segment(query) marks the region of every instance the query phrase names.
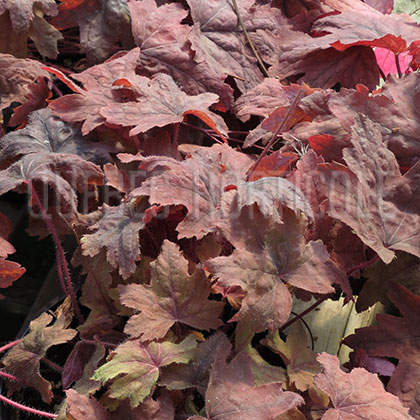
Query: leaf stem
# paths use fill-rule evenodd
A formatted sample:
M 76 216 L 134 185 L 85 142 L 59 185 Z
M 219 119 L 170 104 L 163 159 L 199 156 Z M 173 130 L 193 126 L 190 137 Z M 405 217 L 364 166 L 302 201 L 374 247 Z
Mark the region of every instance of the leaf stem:
M 300 320 L 304 325 L 308 331 L 310 336 L 311 342 L 311 346 L 313 352 L 315 345 L 315 341 L 311 330 L 307 322 L 302 318 Z M 291 314 L 295 315 L 297 316 L 298 314 L 292 311 L 291 310 Z
M 12 380 L 18 382 L 23 382 L 19 378 L 13 375 L 7 373 L 0 370 L 0 376 L 4 377 L 10 380 Z
M 374 257 L 369 260 L 354 267 L 347 271 L 347 275 L 349 275 L 354 272 L 360 270 L 361 270 L 371 265 L 377 261 L 378 259 L 379 261 L 379 256 L 376 254 Z
M 21 410 L 40 416 L 50 418 L 55 418 L 58 416 L 52 413 L 46 412 L 29 407 L 26 406 L 16 402 L 0 394 L 0 401 L 4 401 L 3 402 L 12 406 L 20 410 Z
M 241 16 L 239 10 L 236 0 L 232 0 L 232 1 L 236 15 L 237 15 L 238 21 L 244 34 L 249 45 L 253 53 L 257 60 L 259 66 L 261 70 L 265 77 L 270 77 L 266 68 L 260 56 L 253 43 L 245 26 Z
M 326 300 L 334 295 L 332 294 L 328 294 L 323 296 L 319 299 L 313 304 L 305 310 L 299 314 L 298 314 L 293 318 L 287 322 L 281 327 L 279 329 L 279 334 L 283 331 L 298 320 L 302 320 L 302 318 L 313 310 Z
M 378 64 L 378 66 L 379 72 L 381 76 L 384 81 L 386 80 L 386 76 L 384 72 Z
M 399 79 L 400 78 L 402 78 L 402 73 L 399 60 L 399 53 L 395 53 L 395 58 L 396 66 Z
M 57 263 L 57 271 L 63 270 L 64 275 L 66 283 L 65 286 L 63 281 L 59 274 L 61 284 L 66 293 L 66 285 L 72 302 L 73 307 L 80 324 L 83 324 L 85 321 L 81 313 L 80 309 L 78 305 L 72 284 L 63 249 L 57 233 L 46 212 L 42 205 L 41 201 L 33 185 L 31 180 L 29 180 L 28 183 L 33 196 L 35 201 L 41 212 L 42 217 L 47 226 L 47 227 L 51 234 L 56 247 Z
M 0 353 L 7 350 L 22 341 L 22 339 L 17 339 L 19 340 L 16 340 L 5 345 L 1 347 L 0 348 Z
M 58 365 L 45 357 L 42 357 L 40 360 L 44 363 L 50 367 L 54 370 L 60 373 L 64 372 L 63 371 L 63 368 Z
M 268 152 L 276 140 L 278 135 L 281 131 L 286 123 L 288 119 L 300 100 L 303 92 L 301 88 L 290 105 L 286 114 L 283 120 L 278 126 L 271 139 L 265 147 L 263 151 L 250 169 L 247 174 L 246 181 L 248 182 L 252 174 L 255 170 L 263 158 Z

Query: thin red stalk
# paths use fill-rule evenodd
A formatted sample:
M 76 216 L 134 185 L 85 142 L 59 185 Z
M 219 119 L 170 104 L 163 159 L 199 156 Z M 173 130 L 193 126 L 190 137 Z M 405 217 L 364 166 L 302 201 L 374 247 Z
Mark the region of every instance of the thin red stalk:
M 22 341 L 22 339 L 17 339 L 19 340 L 16 340 L 5 345 L 1 347 L 0 348 L 0 353 L 7 350 Z
M 299 320 L 304 324 L 304 325 L 308 331 L 310 336 L 311 342 L 311 346 L 313 352 L 315 345 L 315 341 L 311 330 L 307 322 L 306 322 L 303 318 Z M 291 314 L 295 315 L 297 316 L 298 314 L 292 311 Z
M 246 180 L 248 181 L 260 162 L 267 153 L 277 139 L 278 134 L 279 134 L 285 125 L 291 114 L 297 105 L 304 91 L 300 90 L 299 91 L 290 105 L 286 114 L 283 120 L 279 125 L 273 135 L 271 139 L 265 147 L 263 151 L 249 171 Z
M 58 96 L 60 97 L 63 96 L 63 95 L 59 88 L 58 88 L 53 82 L 52 87 L 54 91 L 57 95 Z
M 283 331 L 291 325 L 298 320 L 302 320 L 303 322 L 303 317 L 309 313 L 317 307 L 324 301 L 333 295 L 329 294 L 325 295 L 319 299 L 312 305 L 302 312 L 287 322 L 279 329 L 279 333 Z M 347 276 L 354 272 L 365 268 L 371 265 L 379 259 L 379 255 L 375 255 L 373 258 L 365 262 L 354 267 L 347 272 Z
M 376 262 L 379 258 L 380 257 L 376 254 L 373 258 L 352 268 L 348 271 L 347 270 L 347 275 L 349 275 L 354 272 L 360 270 L 361 270 L 371 265 Z
M 111 343 L 107 342 L 99 341 L 101 340 L 96 341 L 94 340 L 84 339 L 81 341 L 91 344 L 97 344 L 98 342 L 106 347 L 116 348 L 119 345 Z
M 215 141 L 221 144 L 223 144 L 223 142 L 214 137 L 210 132 L 205 129 L 204 128 L 195 126 L 185 122 L 182 122 L 182 124 L 188 127 L 196 130 L 202 132 Z M 211 131 L 213 131 L 212 129 Z
M 243 144 L 244 142 L 244 140 L 228 137 L 227 139 L 228 141 L 232 141 L 237 142 Z M 254 147 L 258 149 L 264 150 L 264 147 L 254 144 L 252 147 Z
M 386 80 L 386 76 L 384 72 L 383 71 L 379 65 L 378 68 L 381 76 L 384 81 Z
M 56 256 L 57 272 L 61 287 L 66 296 L 70 293 L 68 291 L 66 285 L 63 275 L 63 273 L 61 267 L 61 262 L 58 254 L 56 251 Z
M 28 183 L 35 201 L 41 212 L 42 217 L 48 228 L 53 238 L 54 243 L 56 247 L 56 251 L 59 255 L 60 267 L 57 267 L 57 270 L 63 270 L 67 288 L 72 302 L 73 307 L 80 324 L 84 324 L 84 319 L 81 313 L 79 308 L 71 281 L 70 275 L 68 269 L 67 264 L 62 246 L 57 233 L 46 212 L 35 189 L 32 184 L 32 181 L 29 181 Z
M 328 294 L 323 296 L 319 299 L 312 305 L 302 312 L 287 322 L 280 328 L 279 329 L 279 334 L 283 331 L 298 320 L 300 320 L 306 315 L 316 308 L 317 307 L 323 302 L 332 296 L 332 294 Z
M 178 141 L 179 131 L 180 123 L 175 123 L 173 129 L 173 143 L 176 145 L 178 145 Z
M 0 394 L 0 401 L 2 401 L 18 409 L 43 417 L 51 418 L 55 418 L 58 416 L 52 413 L 46 412 L 29 407 L 26 406 L 16 402 Z
M 395 53 L 395 58 L 396 66 L 399 79 L 400 78 L 402 78 L 402 73 L 399 60 L 399 54 L 397 53 Z
M 22 382 L 20 381 L 22 380 L 17 377 L 13 375 L 7 373 L 0 370 L 0 376 L 4 377 L 11 380 L 18 382 Z
M 60 373 L 64 372 L 63 371 L 63 368 L 58 365 L 50 360 L 42 356 L 41 361 L 50 367 L 54 370 Z

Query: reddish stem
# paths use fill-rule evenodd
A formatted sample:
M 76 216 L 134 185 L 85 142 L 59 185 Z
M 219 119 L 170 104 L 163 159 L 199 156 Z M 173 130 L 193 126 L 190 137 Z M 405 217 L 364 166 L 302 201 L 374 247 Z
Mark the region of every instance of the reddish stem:
M 72 302 L 73 307 L 80 324 L 84 324 L 84 319 L 81 313 L 79 308 L 71 281 L 70 275 L 68 269 L 67 264 L 62 246 L 57 233 L 46 212 L 42 205 L 41 201 L 35 189 L 32 184 L 31 179 L 28 183 L 35 201 L 41 212 L 42 217 L 48 228 L 53 238 L 56 249 L 59 266 L 58 266 L 56 271 L 63 270 L 67 288 Z
M 64 372 L 63 371 L 63 368 L 58 365 L 50 360 L 42 356 L 41 361 L 50 367 L 54 370 L 60 373 Z
M 1 347 L 0 348 L 0 353 L 7 350 L 22 341 L 22 339 L 17 339 L 19 340 L 16 340 L 5 345 Z
M 22 380 L 17 377 L 13 375 L 7 373 L 0 370 L 0 376 L 4 377 L 10 380 L 12 380 L 18 382 L 22 382 L 20 381 Z
M 58 88 L 53 82 L 52 87 L 57 96 L 59 97 L 63 96 L 63 95 L 59 88 Z
M 354 272 L 360 270 L 361 270 L 371 265 L 376 262 L 379 258 L 380 257 L 376 254 L 373 258 L 352 268 L 348 271 L 347 270 L 347 275 L 349 275 Z
M 304 324 L 304 325 L 309 333 L 311 341 L 311 346 L 313 352 L 315 345 L 315 340 L 313 336 L 312 332 L 307 322 L 306 322 L 303 318 L 299 320 Z M 295 315 L 299 315 L 298 314 L 292 311 L 291 310 L 291 314 Z
M 306 315 L 316 308 L 317 307 L 323 302 L 332 296 L 334 296 L 332 294 L 328 294 L 323 296 L 319 299 L 312 305 L 302 312 L 287 322 L 280 328 L 279 329 L 279 334 L 283 331 L 298 320 L 300 320 Z
M 43 417 L 52 418 L 56 418 L 57 416 L 55 414 L 38 410 L 21 404 L 14 401 L 0 394 L 0 401 L 2 401 L 18 409 Z
M 180 123 L 175 123 L 173 129 L 173 141 L 174 145 L 178 145 L 178 141 L 179 131 Z
M 278 134 L 279 134 L 285 125 L 291 114 L 299 102 L 304 91 L 300 90 L 299 91 L 290 105 L 286 114 L 283 120 L 279 125 L 273 135 L 271 139 L 266 146 L 254 164 L 250 169 L 245 180 L 248 182 L 252 174 L 258 166 L 262 159 L 267 154 L 269 150 L 277 139 Z
M 399 60 L 399 53 L 395 53 L 395 58 L 396 66 L 399 79 L 400 78 L 402 78 L 402 73 Z
M 302 320 L 303 322 L 303 317 L 309 313 L 317 307 L 324 301 L 333 295 L 329 294 L 325 295 L 319 299 L 312 305 L 302 312 L 287 322 L 279 329 L 279 334 L 291 325 L 298 320 Z M 350 269 L 346 274 L 349 275 L 354 272 L 365 268 L 371 265 L 376 262 L 380 258 L 377 254 L 369 260 Z
M 383 71 L 380 66 L 378 66 L 379 72 L 384 81 L 386 80 L 386 76 L 384 72 Z
M 119 345 L 111 343 L 108 342 L 104 342 L 99 340 L 98 341 L 87 339 L 83 339 L 82 341 L 86 343 L 93 344 L 97 344 L 98 342 L 104 346 L 106 347 L 115 348 Z

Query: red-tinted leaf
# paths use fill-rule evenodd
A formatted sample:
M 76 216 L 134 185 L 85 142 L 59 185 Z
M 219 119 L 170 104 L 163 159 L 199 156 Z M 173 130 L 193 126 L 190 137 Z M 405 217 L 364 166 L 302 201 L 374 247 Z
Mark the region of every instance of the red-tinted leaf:
M 72 74 L 72 77 L 82 83 L 86 91 L 80 94 L 76 94 L 66 95 L 53 101 L 49 106 L 54 113 L 64 120 L 69 122 L 78 121 L 84 121 L 81 132 L 85 135 L 97 127 L 105 122 L 105 118 L 100 115 L 100 110 L 115 101 L 120 102 L 117 93 L 111 88 L 114 81 L 125 77 L 127 73 L 132 74 L 135 68 L 139 52 L 139 49 L 134 49 L 124 55 L 118 54 L 112 58 L 101 64 L 92 67 L 78 74 Z
M 282 79 L 292 76 L 298 76 L 298 81 L 304 81 L 312 87 L 330 88 L 339 82 L 342 87 L 353 87 L 358 83 L 363 83 L 374 90 L 379 80 L 379 71 L 373 51 L 369 48 L 360 46 L 350 48 L 343 52 L 330 47 L 330 43 L 337 39 L 332 35 L 314 38 L 302 32 L 293 31 L 285 25 L 280 25 L 276 32 L 260 31 L 252 38 L 265 61 L 272 65 L 269 70 L 270 76 Z
M 399 361 L 395 372 L 387 386 L 387 390 L 398 396 L 406 407 L 410 407 L 414 402 L 415 388 L 420 378 L 418 325 L 420 321 L 419 309 L 420 305 L 420 298 L 401 285 L 395 283 L 389 288 L 388 295 L 390 300 L 401 312 L 403 318 L 383 314 L 377 315 L 378 325 L 359 329 L 352 335 L 346 338 L 344 343 L 355 349 L 360 348 L 366 351 L 369 356 L 384 356 L 397 358 Z
M 322 372 L 315 377 L 315 383 L 319 388 L 330 396 L 333 407 L 328 409 L 326 413 L 323 415 L 322 420 L 354 419 L 379 420 L 408 420 L 412 419 L 397 397 L 385 391 L 381 382 L 377 376 L 368 372 L 364 369 L 360 368 L 353 369 L 349 374 L 343 372 L 340 368 L 339 359 L 335 356 L 325 353 L 321 353 L 317 358 L 322 365 Z
M 207 123 L 206 119 L 210 118 L 210 123 L 218 132 L 227 133 L 227 128 L 222 118 L 209 110 L 210 106 L 218 101 L 218 96 L 210 93 L 205 93 L 195 96 L 189 96 L 182 91 L 170 76 L 163 74 L 157 74 L 151 79 L 127 72 L 127 76 L 133 83 L 132 89 L 136 98 L 136 102 L 112 103 L 100 109 L 100 114 L 110 123 L 125 126 L 136 126 L 130 132 L 130 136 L 145 132 L 154 127 L 160 127 L 170 124 L 182 122 L 185 114 L 193 114 L 202 119 Z
M 11 349 L 1 361 L 5 367 L 5 371 L 20 378 L 23 382 L 9 382 L 8 386 L 9 394 L 22 388 L 23 383 L 36 389 L 41 394 L 42 398 L 46 403 L 50 403 L 52 397 L 51 384 L 40 375 L 40 360 L 45 357 L 48 349 L 52 346 L 68 342 L 77 334 L 76 330 L 67 328 L 72 319 L 72 315 L 70 311 L 70 301 L 66 300 L 62 306 L 56 310 L 56 321 L 50 326 L 49 325 L 53 319 L 51 315 L 44 313 L 39 317 L 30 323 L 30 330 L 23 340 Z
M 13 282 L 19 278 L 27 271 L 22 267 L 17 263 L 10 261 L 5 260 L 4 258 L 0 258 L 0 288 L 5 288 L 10 286 Z
M 188 215 L 179 225 L 177 229 L 181 237 L 189 237 L 196 236 L 198 240 L 215 229 L 219 221 L 224 218 L 220 208 L 225 186 L 238 184 L 244 180 L 246 171 L 252 162 L 251 158 L 224 145 L 215 145 L 210 148 L 204 147 L 200 148 L 192 154 L 192 157 L 181 162 L 170 158 L 158 157 L 149 157 L 143 161 L 141 168 L 147 170 L 152 170 L 158 166 L 166 167 L 169 169 L 162 174 L 148 179 L 140 188 L 133 191 L 132 195 L 150 195 L 149 202 L 163 205 L 180 204 L 184 205 L 188 211 Z M 226 168 L 222 174 L 220 168 L 222 164 Z
M 255 143 L 267 131 L 273 133 L 283 121 L 284 117 L 288 114 L 290 107 L 298 93 L 304 93 L 304 96 L 309 95 L 315 91 L 305 84 L 301 86 L 294 84 L 287 86 L 281 85 L 277 79 L 267 78 L 259 85 L 242 95 L 236 102 L 234 108 L 235 112 L 241 120 L 245 121 L 249 119 L 251 115 L 255 115 L 267 117 L 257 128 L 249 133 L 243 147 L 248 147 Z M 313 120 L 298 105 L 293 109 L 282 131 L 287 131 L 294 125 L 300 122 Z
M 360 348 L 350 354 L 350 364 L 352 367 L 361 367 L 367 370 L 372 373 L 377 373 L 378 375 L 391 377 L 394 374 L 396 367 L 391 361 L 385 358 L 373 357 L 369 357 L 366 351 Z
M 42 64 L 34 60 L 28 59 L 19 59 L 7 54 L 0 54 L 0 83 L 1 87 L 0 106 L 0 110 L 8 107 L 13 101 L 24 103 L 32 88 L 32 84 L 40 77 L 44 77 L 49 78 L 48 73 L 41 68 Z
M 413 41 L 410 46 L 409 49 L 409 53 L 412 57 L 411 68 L 414 70 L 418 70 L 420 67 L 420 41 Z
M 111 390 L 109 396 L 112 398 L 122 399 L 129 398 L 130 402 L 132 408 L 137 407 L 151 392 L 158 379 L 160 368 L 175 363 L 180 363 L 184 364 L 189 362 L 195 354 L 196 347 L 196 343 L 192 336 L 189 336 L 179 344 L 175 344 L 167 341 L 159 343 L 153 342 L 144 344 L 137 340 L 133 341 L 129 341 L 117 347 L 111 354 L 108 362 L 96 370 L 93 378 L 104 382 L 108 381 L 112 381 Z
M 78 129 L 70 126 L 52 115 L 48 109 L 44 109 L 32 113 L 26 127 L 0 138 L 1 165 L 8 168 L 0 171 L 0 195 L 17 188 L 26 183 L 37 182 L 53 188 L 54 192 L 53 197 L 44 197 L 49 199 L 56 211 L 65 216 L 75 216 L 77 201 L 76 191 L 86 192 L 89 184 L 93 185 L 101 185 L 103 181 L 103 174 L 99 167 L 95 164 L 85 159 L 91 159 L 99 162 L 109 158 L 110 147 L 96 144 L 82 137 Z
M 0 5 L 0 15 L 8 11 L 10 16 L 11 21 L 15 30 L 18 31 L 22 31 L 29 28 L 31 21 L 35 18 L 34 11 L 34 3 L 38 3 L 46 14 L 53 15 L 57 14 L 57 8 L 56 3 L 52 0 L 25 0 L 20 2 L 16 2 L 12 0 L 3 0 Z
M 55 59 L 58 53 L 57 46 L 57 41 L 62 38 L 61 33 L 53 26 L 45 20 L 44 15 L 55 16 L 57 13 L 57 6 L 54 0 L 25 0 L 18 2 L 11 0 L 3 0 L 0 4 L 0 15 L 3 20 L 1 30 L 1 34 L 8 42 L 0 47 L 1 52 L 7 52 L 22 57 L 26 56 L 26 49 L 27 38 L 30 37 L 34 42 L 40 54 L 49 58 Z
M 287 367 L 287 373 L 290 383 L 294 385 L 298 391 L 306 391 L 313 383 L 314 375 L 320 372 L 320 367 L 313 352 L 307 347 L 307 341 L 306 332 L 302 324 L 297 323 L 289 333 L 285 342 L 280 337 L 277 331 L 261 342 L 268 347 L 274 352 L 280 355 Z
M 144 202 L 137 206 L 135 201 L 121 203 L 119 206 L 112 207 L 105 204 L 101 207 L 102 216 L 101 219 L 88 228 L 93 233 L 85 234 L 81 239 L 83 254 L 92 257 L 98 254 L 102 248 L 106 248 L 107 252 L 107 260 L 113 268 L 118 268 L 121 275 L 126 278 L 136 270 L 136 262 L 140 257 L 139 231 L 144 227 L 143 217 L 146 208 Z
M 375 49 L 375 55 L 379 66 L 385 75 L 391 74 L 396 75 L 398 71 L 396 64 L 396 56 L 391 50 L 383 48 L 377 47 Z M 407 51 L 398 54 L 398 60 L 400 65 L 400 69 L 403 74 L 407 72 L 408 73 L 410 69 L 410 64 L 413 58 Z
M 114 43 L 118 40 L 122 41 L 125 48 L 131 48 L 133 43 L 131 33 L 126 29 L 130 24 L 130 15 L 127 3 L 127 0 L 117 0 L 112 2 L 100 0 L 82 0 L 78 1 L 70 0 L 60 0 L 59 13 L 54 19 L 54 24 L 61 29 L 65 29 L 80 26 L 80 43 L 82 51 L 85 52 L 90 63 L 96 63 L 104 60 L 111 54 Z
M 302 90 L 301 86 L 294 84 L 288 86 L 282 85 L 278 79 L 272 78 L 265 78 L 260 84 L 241 95 L 235 103 L 233 109 L 234 112 L 241 121 L 246 121 L 253 115 L 265 117 L 272 113 L 275 108 L 282 107 L 288 108 L 298 92 Z
M 224 82 L 227 75 L 220 71 L 220 64 L 212 67 L 206 60 L 194 58 L 196 54 L 191 47 L 190 37 L 192 30 L 189 26 L 180 23 L 189 14 L 179 3 L 165 4 L 159 7 L 154 0 L 143 0 L 129 3 L 130 10 L 132 17 L 132 31 L 137 44 L 140 48 L 139 62 L 141 66 L 141 72 L 146 75 L 155 74 L 161 72 L 169 74 L 190 95 L 196 95 L 207 92 L 217 93 L 225 107 L 229 107 L 232 101 L 233 91 L 231 87 Z
M 356 305 L 356 309 L 360 312 L 366 310 L 377 302 L 388 303 L 388 292 L 389 284 L 393 282 L 401 284 L 417 295 L 420 295 L 420 260 L 415 256 L 401 252 L 397 252 L 396 257 L 388 266 L 381 261 L 377 262 L 363 271 L 363 275 L 366 280 L 357 300 Z
M 394 6 L 394 0 L 366 0 L 365 3 L 379 11 L 384 14 L 388 14 L 392 13 Z
M 286 322 L 290 314 L 291 308 L 291 295 L 288 289 L 288 285 L 293 286 L 315 293 L 329 293 L 334 290 L 330 284 L 335 281 L 335 274 L 324 264 L 329 260 L 329 255 L 321 241 L 309 242 L 307 245 L 302 235 L 306 224 L 289 210 L 284 210 L 283 216 L 284 224 L 280 225 L 267 221 L 256 211 L 247 216 L 243 209 L 241 217 L 235 224 L 228 237 L 236 248 L 232 255 L 225 257 L 218 257 L 207 262 L 206 266 L 224 287 L 239 286 L 246 292 L 238 318 L 249 331 L 258 332 L 268 329 L 273 330 Z M 241 236 L 238 240 L 235 236 Z
M 96 348 L 95 344 L 81 341 L 76 343 L 69 356 L 68 356 L 62 372 L 62 383 L 64 389 L 68 389 L 72 384 L 74 382 L 78 380 L 82 377 L 83 371 L 86 365 L 92 357 L 94 353 Z M 103 345 L 101 349 L 104 349 Z M 104 356 L 104 352 L 102 356 Z
M 321 32 L 328 32 L 333 47 L 341 51 L 343 51 L 349 47 L 358 45 L 387 48 L 395 53 L 399 53 L 406 50 L 408 46 L 411 42 L 420 38 L 420 27 L 413 19 L 406 16 L 373 14 L 368 14 L 363 11 L 345 11 L 339 14 L 330 15 L 321 19 L 317 20 L 314 26 L 314 30 Z M 332 42 L 335 37 L 336 42 Z
M 202 270 L 198 269 L 190 276 L 188 272 L 188 262 L 181 254 L 177 245 L 168 241 L 164 241 L 157 261 L 151 264 L 151 282 L 150 286 L 139 284 L 130 284 L 126 286 L 119 286 L 120 300 L 123 304 L 140 312 L 140 314 L 132 316 L 126 325 L 125 332 L 133 337 L 141 337 L 142 342 L 163 338 L 174 323 L 179 322 L 203 330 L 215 329 L 222 324 L 218 318 L 223 308 L 223 303 L 207 300 L 210 290 L 210 283 Z
M 178 389 L 196 388 L 202 396 L 204 396 L 208 385 L 210 369 L 214 362 L 216 355 L 216 347 L 225 354 L 229 355 L 231 348 L 230 342 L 223 333 L 217 332 L 203 342 L 198 344 L 197 351 L 192 361 L 186 365 L 180 365 L 174 364 L 164 369 L 162 376 L 159 383 L 171 390 Z
M 298 154 L 291 152 L 286 152 L 276 151 L 262 159 L 254 170 L 251 176 L 248 181 L 252 182 L 264 177 L 284 177 L 290 173 L 293 166 L 298 159 Z
M 7 216 L 0 212 L 0 257 L 6 257 L 10 254 L 14 253 L 15 251 L 14 247 L 7 241 L 7 239 L 12 230 L 12 224 L 10 220 Z
M 364 243 L 374 249 L 385 263 L 391 262 L 394 256 L 394 250 L 402 250 L 420 257 L 420 248 L 419 243 L 420 231 L 419 227 L 420 217 L 416 209 L 417 180 L 420 164 L 414 167 L 402 177 L 395 157 L 384 144 L 379 128 L 364 116 L 355 119 L 355 123 L 352 129 L 352 143 L 353 147 L 344 149 L 343 155 L 348 167 L 338 164 L 327 164 L 321 169 L 325 175 L 329 200 L 328 211 L 330 215 L 342 221 L 350 226 Z
M 219 349 L 211 372 L 209 385 L 206 394 L 206 409 L 207 419 L 240 420 L 270 420 L 287 411 L 302 404 L 304 398 L 292 392 L 283 392 L 280 383 L 273 383 L 256 387 L 249 357 L 242 353 L 237 356 L 230 364 L 226 365 L 224 352 Z M 190 417 L 189 420 L 204 419 L 201 417 Z
M 77 392 L 72 389 L 66 392 L 66 407 L 65 411 L 68 417 L 74 420 L 118 420 L 122 419 L 129 420 L 173 420 L 174 416 L 174 411 L 172 403 L 169 398 L 160 397 L 157 401 L 150 398 L 138 407 L 132 410 L 123 400 L 116 411 L 110 412 L 103 407 L 95 398 Z
M 205 0 L 188 0 L 194 25 L 190 38 L 197 60 L 205 60 L 211 68 L 229 75 L 233 76 L 238 87 L 243 92 L 262 82 L 263 76 L 258 67 L 255 56 L 247 44 L 246 39 L 238 23 L 238 19 L 232 4 L 219 0 L 213 1 L 210 6 Z M 246 0 L 238 3 L 239 12 L 248 33 L 252 34 L 259 30 L 274 30 L 278 23 L 276 17 L 277 9 L 268 7 L 254 6 L 253 0 Z
M 13 115 L 9 122 L 9 126 L 16 126 L 21 124 L 27 120 L 29 114 L 34 111 L 45 107 L 46 102 L 51 96 L 51 92 L 45 81 L 44 77 L 39 77 L 36 83 L 33 84 L 28 87 L 29 92 L 27 96 L 26 101 L 21 105 L 14 109 Z

